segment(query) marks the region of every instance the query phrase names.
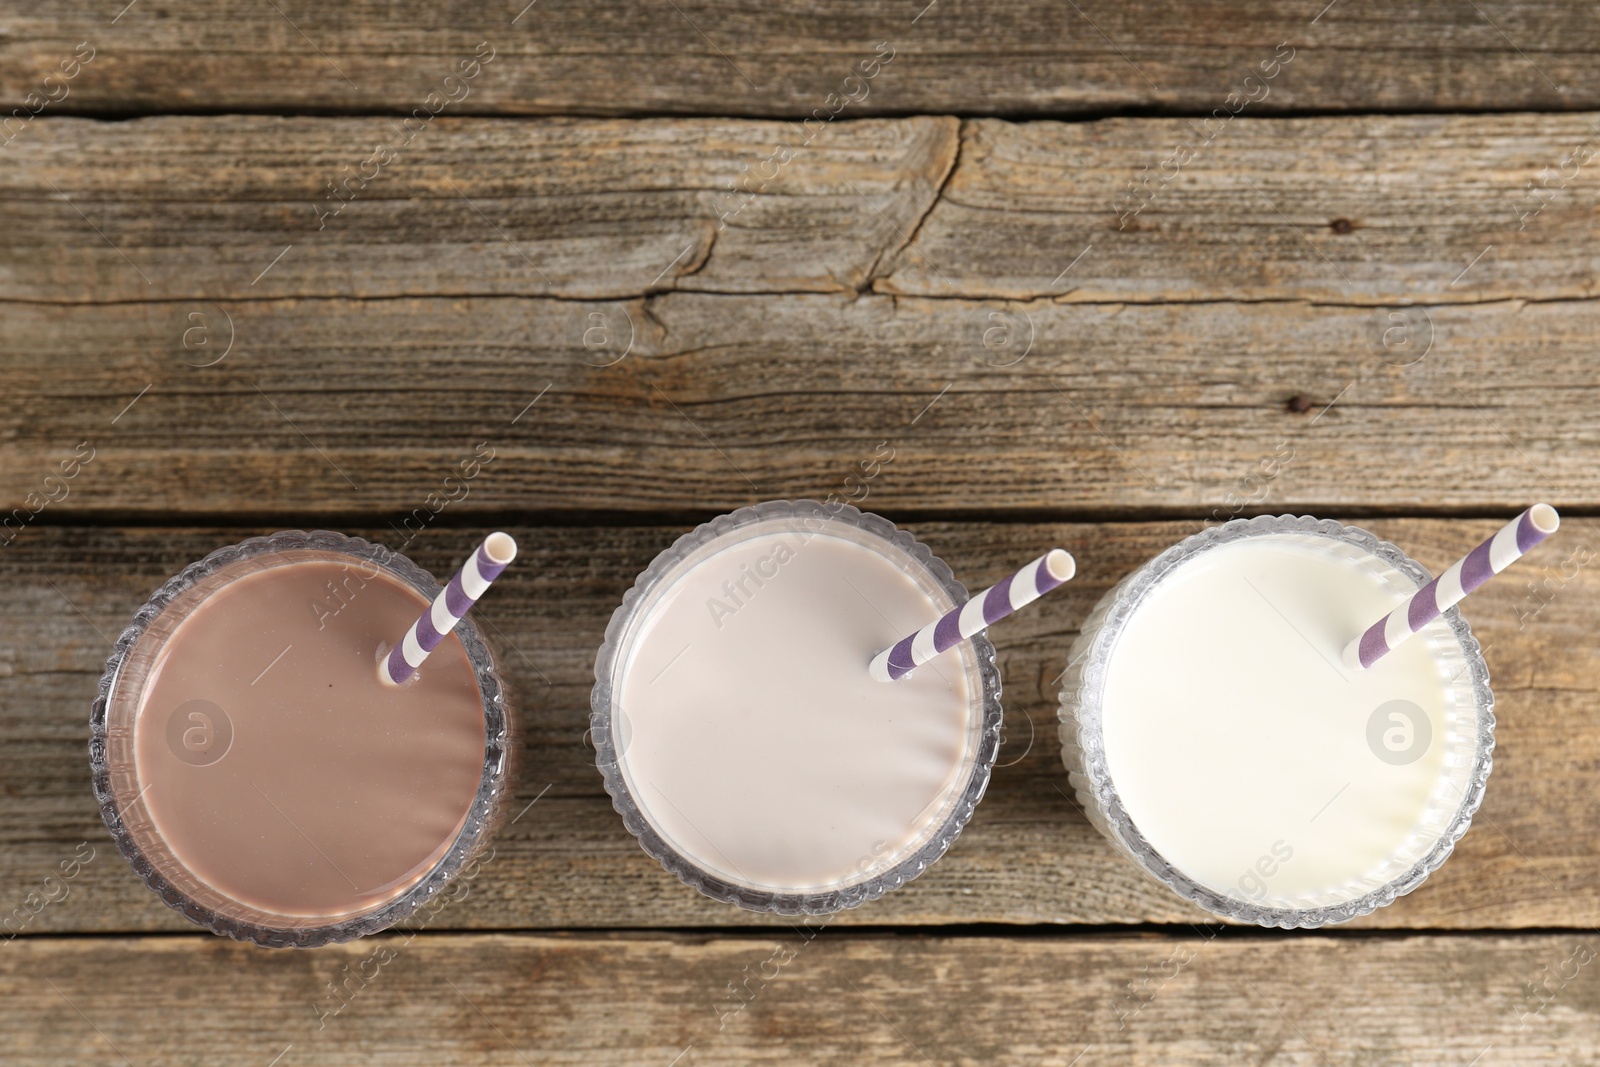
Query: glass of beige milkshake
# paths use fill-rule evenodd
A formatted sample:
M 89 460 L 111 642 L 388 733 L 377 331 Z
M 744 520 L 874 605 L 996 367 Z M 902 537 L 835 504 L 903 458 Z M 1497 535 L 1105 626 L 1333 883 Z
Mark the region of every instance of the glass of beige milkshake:
M 992 644 L 979 633 L 892 683 L 874 680 L 867 669 L 873 655 L 966 601 L 966 589 L 928 547 L 883 518 L 849 506 L 775 500 L 723 515 L 682 536 L 645 569 L 614 614 L 597 658 L 591 722 L 598 766 L 626 826 L 667 870 L 708 896 L 749 909 L 792 914 L 826 914 L 877 898 L 920 874 L 950 847 L 984 792 L 1001 738 L 1000 684 Z
M 470 619 L 463 621 L 402 687 L 382 684 L 377 662 L 440 593 L 434 578 L 411 561 L 376 544 L 334 533 L 292 531 L 254 538 L 213 552 L 160 587 L 119 637 L 92 710 L 91 764 L 100 811 L 124 856 L 165 903 L 218 934 L 269 946 L 311 946 L 351 939 L 388 928 L 435 896 L 488 842 L 509 788 L 510 723 L 506 698 L 492 655 Z

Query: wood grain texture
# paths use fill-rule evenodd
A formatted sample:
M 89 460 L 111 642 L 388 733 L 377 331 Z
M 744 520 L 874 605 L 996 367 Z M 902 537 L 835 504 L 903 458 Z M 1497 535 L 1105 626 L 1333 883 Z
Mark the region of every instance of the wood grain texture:
M 0 174 L 0 299 L 52 302 L 491 295 L 625 299 L 670 290 L 734 293 L 823 292 L 1120 302 L 1304 300 L 1324 304 L 1395 305 L 1590 298 L 1600 226 L 1595 114 L 1199 120 L 1119 119 L 1077 123 L 921 118 L 833 122 L 806 134 L 793 123 L 716 120 L 496 120 L 440 116 L 414 132 L 390 118 L 166 117 L 115 123 L 40 117 L 7 146 Z
M 9 404 L 0 410 L 0 502 L 51 516 L 274 515 L 291 524 L 361 514 L 400 521 L 484 441 L 499 457 L 454 507 L 459 514 L 574 512 L 705 514 L 765 499 L 841 492 L 853 467 L 887 441 L 895 457 L 872 486 L 874 505 L 897 511 L 983 514 L 1029 508 L 1060 516 L 1147 512 L 1228 515 L 1242 507 L 1519 509 L 1541 495 L 1564 507 L 1600 507 L 1593 301 L 1370 309 L 1291 303 L 1095 305 L 816 295 L 742 296 L 679 293 L 637 302 L 470 299 L 207 301 L 78 307 L 12 305 L 0 319 Z M 44 481 L 84 441 L 95 458 L 63 490 Z
M 964 124 L 961 163 L 911 246 L 900 253 L 875 287 L 890 292 L 1121 301 L 1301 299 L 1324 303 L 1388 304 L 1477 302 L 1518 297 L 1553 299 L 1592 296 L 1596 266 L 1593 251 L 1600 201 L 1593 161 L 1598 143 L 1594 116 L 1478 115 L 1271 120 L 1117 120 L 1072 124 L 974 120 Z
M 525 745 L 517 807 L 543 797 L 496 839 L 494 859 L 438 927 L 477 929 L 781 924 L 701 897 L 664 872 L 636 846 L 604 794 L 585 738 L 594 654 L 609 617 L 637 572 L 683 528 L 511 528 L 526 554 L 476 614 L 502 648 L 501 663 L 521 699 Z M 1044 545 L 1060 544 L 1078 556 L 1079 575 L 1070 585 L 995 630 L 1007 707 L 1005 742 L 989 792 L 961 839 L 936 867 L 901 891 L 838 918 L 839 925 L 980 923 L 1184 923 L 1204 920 L 1202 914 L 1141 875 L 1093 831 L 1069 797 L 1055 730 L 1057 679 L 1078 623 L 1112 582 L 1197 527 L 1196 523 L 1098 525 L 918 524 L 913 527 L 971 588 L 980 588 Z M 1600 728 L 1591 712 L 1600 686 L 1600 622 L 1594 569 L 1580 564 L 1600 547 L 1600 521 L 1569 520 L 1558 535 L 1510 573 L 1476 593 L 1467 615 L 1486 648 L 1498 699 L 1498 746 L 1485 808 L 1452 859 L 1417 892 L 1361 922 L 1364 926 L 1467 928 L 1600 926 L 1600 887 L 1594 879 L 1600 799 L 1591 785 L 1600 759 Z M 0 901 L 15 908 L 84 841 L 97 851 L 64 900 L 34 915 L 23 933 L 190 929 L 143 887 L 109 845 L 87 784 L 86 715 L 111 638 L 153 588 L 192 559 L 243 536 L 242 531 L 41 528 L 0 552 L 0 580 L 28 627 L 29 640 L 7 643 L 0 679 Z M 1484 521 L 1387 520 L 1364 523 L 1437 571 L 1496 526 Z M 471 532 L 429 528 L 407 550 L 436 574 L 445 572 L 470 548 Z M 403 539 L 382 529 L 368 532 L 397 547 Z
M 0 1017 L 8 1036 L 8 1063 L 31 1067 L 128 1061 L 259 1067 L 282 1055 L 281 1064 L 673 1064 L 816 1063 L 1096 1065 L 1352 1065 L 1585 1063 L 1600 1053 L 1600 998 L 1593 972 L 1595 941 L 1592 935 L 1368 938 L 1118 937 L 1021 939 L 845 936 L 779 929 L 769 937 L 389 936 L 308 953 L 264 950 L 201 938 L 16 942 L 0 954 Z M 337 1000 L 328 986 L 347 982 L 351 993 Z
M 248 298 L 333 295 L 365 297 L 513 294 L 586 298 L 630 296 L 674 288 L 684 276 L 713 291 L 854 290 L 865 286 L 880 258 L 898 248 L 925 215 L 956 157 L 959 123 L 947 117 L 838 123 L 823 129 L 807 148 L 782 165 L 778 184 L 748 202 L 741 167 L 760 168 L 782 144 L 796 141 L 790 124 L 741 122 L 503 121 L 441 117 L 407 127 L 392 119 L 223 118 L 151 118 L 122 123 L 39 120 L 9 148 L 0 176 L 0 297 L 56 302 Z
M 859 107 L 868 112 L 934 111 L 974 114 L 1062 114 L 1153 107 L 1208 113 L 1284 42 L 1295 50 L 1293 64 L 1275 81 L 1262 109 L 1391 110 L 1566 109 L 1600 104 L 1591 76 L 1600 36 L 1585 4 L 1511 0 L 1481 7 L 1412 0 L 1384 5 L 1250 0 L 1244 3 L 1112 2 L 972 4 L 959 0 L 755 5 L 699 0 L 672 5 L 580 4 L 369 2 L 321 6 L 301 1 L 196 0 L 100 6 L 82 0 L 7 14 L 0 43 L 0 99 L 19 102 L 83 40 L 98 50 L 59 108 L 119 112 L 185 109 L 290 109 L 411 111 L 458 60 L 488 41 L 497 57 L 465 103 L 481 111 L 513 114 L 654 112 L 800 116 L 820 107 L 879 40 L 898 50 Z

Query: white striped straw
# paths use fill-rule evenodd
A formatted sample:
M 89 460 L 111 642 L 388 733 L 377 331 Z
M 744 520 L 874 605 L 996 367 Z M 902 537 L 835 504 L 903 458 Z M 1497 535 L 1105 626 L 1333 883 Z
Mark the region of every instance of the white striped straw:
M 489 535 L 468 559 L 430 606 L 412 625 L 401 642 L 397 644 L 383 660 L 378 671 L 380 679 L 386 685 L 397 686 L 407 681 L 426 658 L 455 627 L 516 555 L 517 547 L 513 538 L 501 531 Z
M 1349 644 L 1343 654 L 1346 665 L 1354 669 L 1369 668 L 1390 651 L 1554 532 L 1559 527 L 1559 517 L 1554 507 L 1541 503 L 1529 508 L 1486 540 Z
M 964 604 L 876 655 L 869 665 L 869 672 L 874 679 L 887 682 L 899 679 L 940 653 L 984 630 L 989 625 L 1023 607 L 1072 578 L 1075 573 L 1075 560 L 1063 549 L 1053 549 Z

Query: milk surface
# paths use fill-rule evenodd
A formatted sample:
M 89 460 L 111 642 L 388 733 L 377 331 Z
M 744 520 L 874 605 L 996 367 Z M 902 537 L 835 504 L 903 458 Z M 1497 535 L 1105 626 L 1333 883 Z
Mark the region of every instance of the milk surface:
M 481 696 L 466 649 L 452 636 L 430 655 L 414 682 L 397 688 L 380 684 L 375 654 L 381 642 L 397 640 L 428 604 L 427 598 L 397 579 L 353 560 L 292 562 L 246 574 L 211 594 L 178 625 L 162 648 L 141 698 L 133 735 L 140 797 L 158 834 L 184 868 L 227 898 L 279 915 L 327 920 L 367 911 L 402 894 L 437 864 L 461 830 L 481 780 L 486 736 Z M 221 731 L 223 748 L 204 753 Z
M 866 534 L 867 544 L 826 533 L 807 535 L 787 524 L 763 523 L 755 535 L 740 530 L 670 579 L 618 654 L 614 739 L 629 789 L 658 833 L 695 863 L 729 882 L 774 891 L 822 890 L 855 883 L 887 869 L 921 846 L 943 824 L 970 775 L 982 708 L 972 708 L 974 656 L 964 643 L 895 683 L 873 681 L 866 670 L 872 655 L 939 616 L 942 606 L 908 574 L 899 551 Z
M 1115 646 L 1104 692 L 1104 737 L 1108 769 L 1126 810 L 1147 841 L 1186 875 L 1220 893 L 1270 906 L 1305 907 L 1352 899 L 1403 872 L 1431 848 L 1442 820 L 1459 805 L 1476 728 L 1464 658 L 1443 619 L 1435 621 L 1369 670 L 1350 670 L 1339 659 L 1344 644 L 1415 591 L 1414 583 L 1382 561 L 1323 537 L 1283 535 L 1248 539 L 1210 550 L 1169 574 L 1138 608 Z

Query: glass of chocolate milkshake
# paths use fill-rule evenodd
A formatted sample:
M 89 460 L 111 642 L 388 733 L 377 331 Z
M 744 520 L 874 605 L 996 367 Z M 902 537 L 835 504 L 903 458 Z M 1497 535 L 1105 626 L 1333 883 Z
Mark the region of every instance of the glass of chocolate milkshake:
M 334 533 L 290 531 L 229 545 L 192 564 L 157 590 L 119 637 L 90 716 L 92 779 L 103 817 L 122 853 L 166 904 L 216 933 L 269 946 L 312 946 L 352 939 L 393 926 L 435 895 L 488 843 L 509 790 L 510 726 L 506 696 L 490 652 L 470 618 L 461 622 L 404 686 L 382 684 L 378 662 L 441 590 L 429 573 L 379 545 Z

